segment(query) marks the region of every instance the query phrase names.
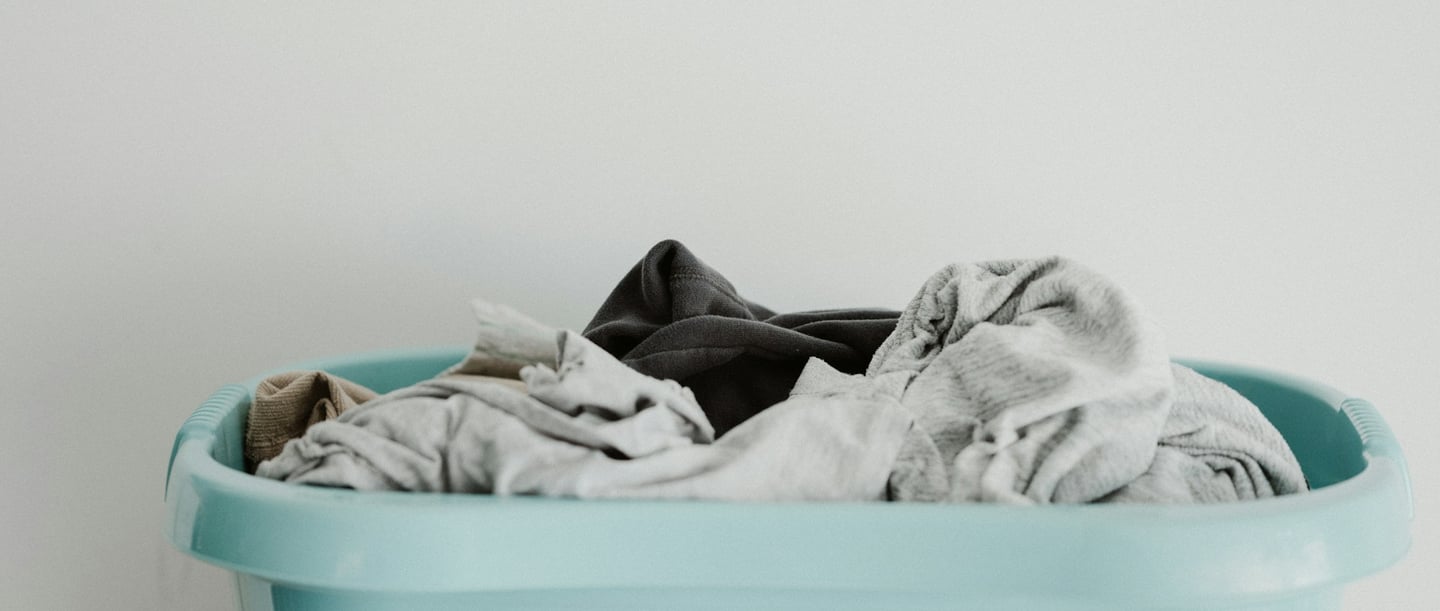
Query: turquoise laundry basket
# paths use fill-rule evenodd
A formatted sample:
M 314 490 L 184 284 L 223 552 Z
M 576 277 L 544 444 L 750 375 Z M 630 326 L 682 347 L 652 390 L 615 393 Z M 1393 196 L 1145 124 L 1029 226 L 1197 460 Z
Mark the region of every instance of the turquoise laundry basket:
M 1183 361 L 1252 399 L 1288 440 L 1314 489 L 1309 493 L 1250 502 L 1210 505 L 1082 505 L 1027 507 L 880 503 L 746 503 L 659 501 L 598 501 L 388 492 L 370 493 L 292 485 L 248 475 L 242 469 L 243 426 L 257 380 L 221 388 L 182 425 L 176 437 L 166 482 L 166 536 L 179 550 L 236 572 L 245 611 L 563 609 L 977 609 L 1221 609 L 1268 610 L 1339 609 L 1343 585 L 1395 563 L 1408 549 L 1412 508 L 1406 467 L 1398 443 L 1371 404 L 1316 383 L 1273 372 L 1223 363 Z M 429 378 L 466 355 L 464 347 L 351 355 L 279 369 L 323 369 L 384 392 Z

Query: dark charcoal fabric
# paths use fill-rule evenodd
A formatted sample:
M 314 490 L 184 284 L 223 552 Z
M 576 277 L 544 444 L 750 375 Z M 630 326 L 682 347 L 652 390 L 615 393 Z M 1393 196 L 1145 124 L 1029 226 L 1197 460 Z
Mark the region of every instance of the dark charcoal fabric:
M 675 380 L 691 389 L 719 435 L 768 407 L 785 399 L 809 357 L 817 357 L 844 373 L 864 373 L 874 352 L 896 327 L 899 311 L 872 308 L 823 310 L 781 314 L 741 297 L 732 284 L 674 239 L 659 242 L 618 284 L 585 329 L 584 336 L 644 375 Z

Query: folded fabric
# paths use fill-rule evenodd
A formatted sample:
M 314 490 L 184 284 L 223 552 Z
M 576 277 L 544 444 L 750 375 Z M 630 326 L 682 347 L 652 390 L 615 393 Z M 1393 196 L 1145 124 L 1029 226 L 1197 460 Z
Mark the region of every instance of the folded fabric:
M 316 371 L 298 371 L 274 375 L 262 381 L 257 387 L 248 416 L 245 437 L 246 469 L 253 471 L 256 465 L 279 454 L 286 442 L 303 434 L 311 425 L 336 418 L 344 412 L 377 396 L 372 390 L 329 373 Z M 476 298 L 471 304 L 479 329 L 474 347 L 465 360 L 441 373 L 438 378 L 488 382 L 511 386 L 523 392 L 526 386 L 518 379 L 521 368 L 534 363 L 554 362 L 556 351 L 554 330 L 506 306 Z
M 891 498 L 898 500 L 988 501 L 1019 504 L 1092 502 L 1207 502 L 1271 496 L 1305 489 L 1299 466 L 1285 442 L 1254 405 L 1221 384 L 1168 361 L 1159 332 L 1121 290 L 1102 276 L 1064 258 L 951 265 L 933 275 L 905 310 L 894 334 L 878 349 L 867 373 L 873 377 L 908 372 L 912 377 L 900 401 L 913 412 L 924 435 L 912 431 L 891 475 Z
M 455 380 L 475 382 L 485 382 L 502 385 L 513 389 L 523 393 L 527 388 L 523 380 L 515 378 L 507 378 L 469 374 L 451 374 L 443 373 L 433 378 L 439 380 Z
M 1298 462 L 1284 439 L 1253 403 L 1223 384 L 1178 364 L 1171 366 L 1175 382 L 1174 401 L 1153 462 L 1143 475 L 1102 500 L 1109 502 L 1132 502 L 1203 503 L 1248 500 L 1305 491 L 1308 487 Z
M 557 372 L 543 364 L 523 368 L 521 374 L 530 396 L 549 407 L 535 412 L 536 418 L 527 418 L 529 411 L 516 414 L 534 428 L 558 438 L 576 440 L 596 449 L 613 450 L 623 457 L 633 458 L 650 455 L 665 449 L 698 443 L 711 443 L 715 432 L 689 390 L 670 380 L 658 380 L 638 374 L 577 334 L 567 331 L 559 334 L 559 353 L 563 355 Z M 592 431 L 601 433 L 600 441 L 591 440 Z M 551 427 L 551 422 L 565 424 Z
M 278 455 L 286 442 L 303 434 L 310 425 L 336 418 L 349 409 L 375 398 L 376 393 L 351 381 L 321 371 L 295 371 L 268 376 L 257 385 L 247 417 L 244 452 L 247 469 L 253 469 L 255 464 Z
M 501 384 L 460 378 L 431 380 L 391 393 L 348 412 L 336 420 L 315 425 L 272 460 L 261 464 L 256 474 L 289 482 L 360 489 L 552 495 L 588 498 L 616 497 L 751 500 L 878 500 L 884 497 L 891 467 L 913 420 L 893 395 L 828 397 L 800 392 L 712 442 L 714 432 L 692 394 L 681 385 L 640 375 L 576 333 L 564 332 L 557 337 L 558 363 L 525 367 L 520 373 L 530 390 L 528 395 Z M 818 362 L 806 370 L 810 387 L 826 387 L 825 379 L 843 375 Z M 889 379 L 875 382 L 899 388 Z
M 555 364 L 557 356 L 556 336 L 557 330 L 505 305 L 490 302 L 484 299 L 473 299 L 470 304 L 477 323 L 477 335 L 472 349 L 463 361 L 442 372 L 441 376 L 468 375 L 517 379 L 522 368 L 539 363 Z
M 867 373 L 872 376 L 909 371 L 913 376 L 901 400 L 928 435 L 912 436 L 896 472 L 910 474 L 909 483 L 899 482 L 891 489 L 897 500 L 935 500 L 1022 503 L 1089 502 L 1107 495 L 1146 472 L 1171 403 L 1171 369 L 1158 332 L 1119 288 L 1094 272 L 1060 257 L 1030 261 L 997 261 L 947 266 L 932 276 L 903 312 L 896 330 L 875 353 Z M 935 468 L 944 468 L 944 478 L 932 474 Z
M 817 357 L 844 373 L 862 373 L 876 348 L 894 330 L 899 312 L 882 309 L 838 309 L 779 314 L 741 297 L 732 284 L 677 241 L 667 240 L 655 245 L 618 284 L 584 330 L 584 336 L 646 376 L 676 380 L 692 390 L 719 435 L 785 398 L 811 357 Z
M 887 481 L 885 500 L 899 500 L 939 502 L 947 499 L 949 486 L 945 467 L 941 463 L 933 441 L 925 430 L 913 419 L 902 440 Z M 811 396 L 833 400 L 850 399 L 871 399 L 890 405 L 898 404 L 915 372 L 899 370 L 871 377 L 861 374 L 845 374 L 835 370 L 820 360 L 812 357 L 792 391 L 792 396 Z

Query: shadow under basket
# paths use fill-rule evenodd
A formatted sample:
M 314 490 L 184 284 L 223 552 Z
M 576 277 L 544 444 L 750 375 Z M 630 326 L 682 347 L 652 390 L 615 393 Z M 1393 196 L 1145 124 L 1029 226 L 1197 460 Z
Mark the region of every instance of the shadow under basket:
M 1152 609 L 1337 610 L 1345 584 L 1394 564 L 1409 548 L 1412 511 L 1408 476 L 1400 446 L 1371 404 L 1314 382 L 1265 370 L 1213 362 L 1180 361 L 1253 400 L 1286 438 L 1313 488 L 1311 492 L 1255 501 L 1207 505 L 1055 505 L 1030 507 L 901 503 L 742 503 L 699 501 L 607 501 L 430 493 L 370 492 L 292 485 L 243 472 L 243 430 L 253 388 L 264 375 L 219 390 L 194 412 L 177 433 L 166 482 L 166 536 L 176 547 L 204 561 L 235 571 L 244 611 L 336 610 L 637 609 L 876 609 L 1075 610 Z M 339 357 L 274 370 L 317 369 L 332 372 L 383 393 L 432 377 L 467 354 L 464 347 L 380 352 Z

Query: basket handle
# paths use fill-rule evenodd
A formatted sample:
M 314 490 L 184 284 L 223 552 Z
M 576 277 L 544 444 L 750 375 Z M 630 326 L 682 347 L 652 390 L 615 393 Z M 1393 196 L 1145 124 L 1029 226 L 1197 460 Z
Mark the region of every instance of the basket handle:
M 1345 398 L 1340 407 L 1340 411 L 1346 415 L 1359 434 L 1367 458 L 1371 460 L 1382 459 L 1391 461 L 1399 470 L 1410 506 L 1413 520 L 1413 494 L 1407 464 L 1399 443 L 1391 428 L 1378 411 L 1369 401 L 1355 397 Z
M 226 412 L 236 401 L 245 399 L 250 394 L 247 387 L 235 384 L 231 384 L 218 389 L 189 416 L 177 432 L 168 463 L 165 482 L 165 488 L 168 492 L 170 479 L 180 447 L 186 442 L 192 440 L 208 442 L 217 435 L 221 421 Z

